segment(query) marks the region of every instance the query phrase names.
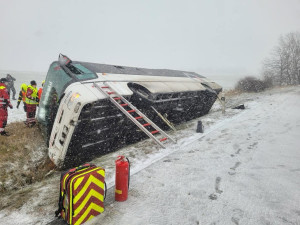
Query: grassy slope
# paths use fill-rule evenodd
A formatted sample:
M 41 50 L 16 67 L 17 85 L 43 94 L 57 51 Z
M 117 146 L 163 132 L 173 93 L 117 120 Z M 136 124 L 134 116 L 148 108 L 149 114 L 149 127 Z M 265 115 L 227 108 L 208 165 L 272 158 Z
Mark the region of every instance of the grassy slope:
M 8 137 L 0 136 L 0 185 L 0 196 L 21 188 L 28 184 L 38 181 L 41 181 L 45 176 L 53 167 L 52 163 L 48 160 L 46 143 L 45 142 L 38 127 L 28 128 L 21 122 L 16 122 L 8 125 L 6 129 L 10 134 Z M 1 210 L 1 203 L 0 208 Z

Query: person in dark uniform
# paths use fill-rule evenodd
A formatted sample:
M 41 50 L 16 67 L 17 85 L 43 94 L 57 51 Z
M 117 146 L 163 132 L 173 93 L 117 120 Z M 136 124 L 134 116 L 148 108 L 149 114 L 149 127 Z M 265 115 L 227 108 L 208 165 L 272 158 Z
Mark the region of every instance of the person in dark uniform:
M 12 76 L 9 74 L 8 73 L 6 78 L 8 82 L 7 88 L 9 96 L 10 96 L 10 92 L 11 90 L 13 94 L 13 98 L 11 99 L 16 100 L 15 95 L 16 95 L 16 91 L 14 85 L 14 81 L 16 81 L 16 79 Z

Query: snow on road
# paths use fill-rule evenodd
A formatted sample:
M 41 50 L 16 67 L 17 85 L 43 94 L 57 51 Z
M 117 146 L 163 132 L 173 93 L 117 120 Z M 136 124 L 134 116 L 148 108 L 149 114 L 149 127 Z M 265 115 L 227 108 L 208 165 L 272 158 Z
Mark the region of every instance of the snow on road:
M 204 125 L 204 134 L 195 133 L 197 120 L 178 126 L 178 131 L 170 134 L 178 140 L 177 145 L 171 145 L 166 149 L 160 149 L 149 140 L 137 143 L 91 161 L 106 169 L 107 176 L 106 180 L 110 188 L 105 203 L 105 212 L 101 215 L 86 223 L 90 225 L 105 224 L 300 224 L 300 90 L 300 86 L 281 89 L 276 89 L 257 94 L 244 94 L 228 99 L 228 105 L 234 105 L 245 102 L 246 110 L 240 110 L 228 109 L 225 116 L 221 115 L 220 106 L 217 102 L 209 114 L 201 118 Z M 63 224 L 53 217 L 57 204 L 59 181 L 59 172 L 55 172 L 51 177 L 29 187 L 34 194 L 23 207 L 16 211 L 0 210 L 0 224 L 6 225 L 13 224 Z M 114 161 L 118 155 L 126 155 L 131 161 L 131 182 L 128 201 L 120 203 L 113 200 L 114 192 Z
M 175 153 L 166 157 L 131 177 L 131 185 L 128 201 L 120 203 L 111 201 L 111 204 L 106 207 L 106 212 L 86 224 L 300 224 L 300 100 L 300 88 L 290 93 L 270 95 L 248 106 L 247 110 L 229 123 L 197 140 L 182 147 L 178 146 Z

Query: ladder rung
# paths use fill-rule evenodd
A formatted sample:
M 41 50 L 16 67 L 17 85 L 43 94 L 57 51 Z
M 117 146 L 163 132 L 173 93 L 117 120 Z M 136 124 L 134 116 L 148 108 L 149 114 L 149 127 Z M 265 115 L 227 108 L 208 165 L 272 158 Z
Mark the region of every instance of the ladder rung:
M 153 134 L 160 132 L 157 130 L 153 131 L 150 133 Z
M 167 137 L 160 139 L 161 142 L 167 140 Z
M 130 119 L 146 134 L 158 144 L 162 147 L 166 148 L 165 147 L 161 142 L 162 142 L 168 139 L 175 141 L 170 137 L 162 130 L 159 129 L 155 123 L 154 123 L 141 112 L 128 102 L 128 100 L 121 95 L 111 87 L 108 83 L 104 82 L 101 86 L 96 84 L 94 81 L 94 83 L 95 87 L 109 98 L 110 101 L 118 108 Z M 163 135 L 160 139 L 152 135 L 155 134 L 159 133 Z M 129 113 L 133 113 L 134 111 L 136 115 L 134 118 L 133 114 L 129 114 Z M 126 105 L 129 108 L 125 109 Z M 146 122 L 142 122 L 143 119 Z

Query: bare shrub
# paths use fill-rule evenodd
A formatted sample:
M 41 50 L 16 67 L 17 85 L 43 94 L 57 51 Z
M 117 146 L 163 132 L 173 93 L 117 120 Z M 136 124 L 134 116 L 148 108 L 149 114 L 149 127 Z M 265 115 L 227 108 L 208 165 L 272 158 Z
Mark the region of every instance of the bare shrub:
M 240 92 L 242 91 L 240 91 L 236 89 L 229 89 L 231 90 L 226 90 L 225 92 L 225 96 L 228 97 L 236 96 L 242 93 Z
M 296 85 L 300 84 L 300 32 L 292 32 L 280 37 L 278 45 L 272 50 L 270 57 L 266 58 L 263 63 L 263 76 L 265 77 L 267 76 L 269 80 L 272 80 L 272 84 L 281 86 L 288 85 Z
M 243 92 L 260 92 L 265 90 L 266 88 L 266 84 L 262 81 L 254 77 L 250 76 L 248 76 L 238 81 L 235 87 L 236 90 Z

